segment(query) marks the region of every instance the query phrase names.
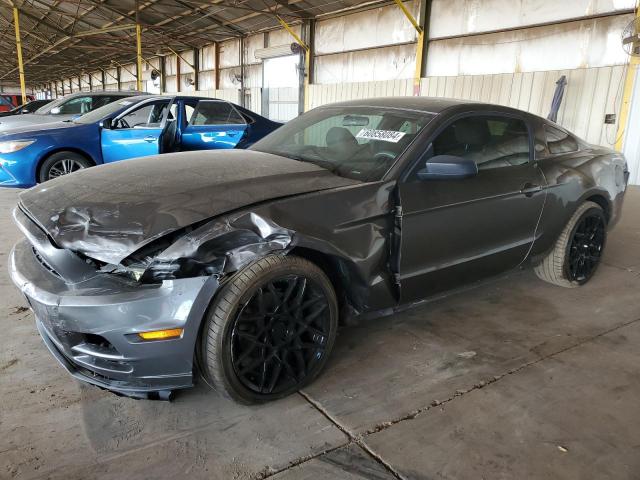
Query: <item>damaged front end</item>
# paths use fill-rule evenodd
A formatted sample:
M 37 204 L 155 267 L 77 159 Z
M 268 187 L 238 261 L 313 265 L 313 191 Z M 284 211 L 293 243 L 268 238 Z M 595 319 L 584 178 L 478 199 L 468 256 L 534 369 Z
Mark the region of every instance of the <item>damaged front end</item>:
M 104 230 L 95 217 L 83 217 L 85 237 L 79 234 L 79 225 L 73 226 L 68 222 L 56 234 L 73 231 L 74 241 L 60 247 L 52 233 L 43 229 L 25 210 L 17 207 L 13 217 L 27 239 L 15 246 L 11 254 L 10 271 L 13 281 L 22 291 L 35 314 L 38 329 L 48 348 L 65 368 L 78 379 L 128 396 L 150 398 L 167 398 L 170 390 L 192 386 L 194 352 L 200 326 L 208 306 L 225 275 L 240 269 L 255 259 L 268 253 L 287 252 L 294 244 L 294 233 L 252 212 L 237 213 L 169 232 L 143 245 L 116 264 L 93 257 L 91 251 L 69 247 L 96 244 L 91 232 Z M 102 247 L 107 248 L 108 236 L 100 236 Z
M 174 279 L 214 275 L 219 277 L 227 273 L 239 270 L 257 258 L 276 251 L 285 252 L 293 246 L 293 232 L 253 213 L 249 212 L 208 222 L 194 229 L 191 227 L 185 231 L 177 232 L 146 245 L 122 261 L 120 267 L 145 283 L 152 283 Z

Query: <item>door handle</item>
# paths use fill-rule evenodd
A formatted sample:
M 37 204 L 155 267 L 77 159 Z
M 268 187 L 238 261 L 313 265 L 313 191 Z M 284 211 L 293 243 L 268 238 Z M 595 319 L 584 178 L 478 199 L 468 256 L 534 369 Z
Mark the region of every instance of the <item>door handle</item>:
M 157 137 L 151 136 L 148 136 L 144 137 L 144 139 L 145 142 L 151 143 L 157 140 Z
M 520 191 L 520 193 L 526 196 L 526 197 L 530 197 L 534 195 L 536 193 L 542 190 L 542 186 L 529 183 L 525 183 L 522 187 Z

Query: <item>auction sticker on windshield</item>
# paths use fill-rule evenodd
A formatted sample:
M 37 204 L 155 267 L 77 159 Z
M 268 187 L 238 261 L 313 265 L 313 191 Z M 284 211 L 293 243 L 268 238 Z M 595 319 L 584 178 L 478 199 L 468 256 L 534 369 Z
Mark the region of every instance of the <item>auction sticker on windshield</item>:
M 357 138 L 370 139 L 396 143 L 402 139 L 405 134 L 404 132 L 386 130 L 366 129 L 362 128 L 355 137 Z

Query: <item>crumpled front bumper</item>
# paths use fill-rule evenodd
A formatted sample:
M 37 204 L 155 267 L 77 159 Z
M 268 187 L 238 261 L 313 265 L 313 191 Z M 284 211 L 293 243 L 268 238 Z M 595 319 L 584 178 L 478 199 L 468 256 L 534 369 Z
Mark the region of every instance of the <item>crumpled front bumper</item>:
M 166 281 L 158 285 L 142 285 L 105 273 L 96 272 L 79 282 L 71 283 L 62 278 L 27 240 L 17 243 L 11 253 L 9 267 L 12 280 L 24 294 L 35 315 L 38 330 L 52 354 L 75 378 L 129 396 L 148 398 L 160 393 L 191 386 L 195 344 L 202 319 L 210 300 L 218 287 L 216 277 L 199 277 Z M 181 338 L 169 340 L 141 341 L 138 332 L 183 327 L 184 332 Z

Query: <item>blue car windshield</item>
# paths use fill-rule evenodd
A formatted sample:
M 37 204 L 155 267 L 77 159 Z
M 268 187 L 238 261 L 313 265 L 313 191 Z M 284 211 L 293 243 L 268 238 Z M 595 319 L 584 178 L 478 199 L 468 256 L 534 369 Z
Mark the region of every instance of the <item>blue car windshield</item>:
M 126 98 L 108 104 L 91 111 L 72 121 L 75 123 L 82 124 L 90 124 L 95 123 L 109 117 L 117 112 L 137 103 Z
M 313 163 L 340 176 L 366 181 L 373 181 L 381 179 L 418 134 L 435 116 L 429 113 L 402 109 L 362 106 L 337 106 L 335 107 L 320 107 L 292 120 L 254 144 L 250 149 L 286 157 L 299 161 Z

